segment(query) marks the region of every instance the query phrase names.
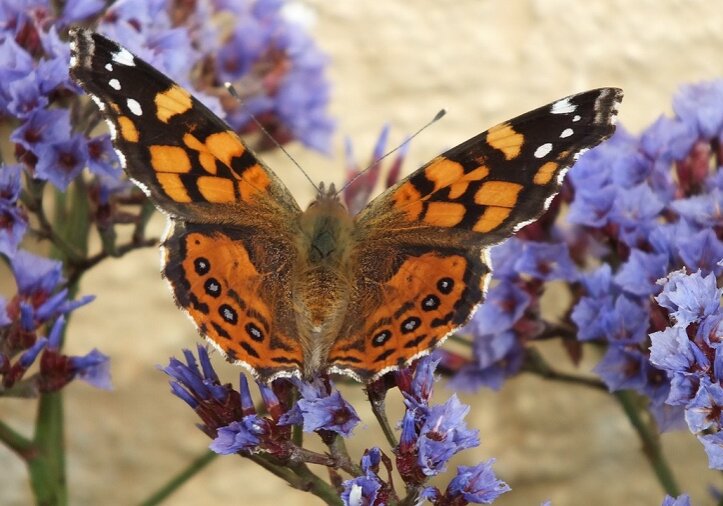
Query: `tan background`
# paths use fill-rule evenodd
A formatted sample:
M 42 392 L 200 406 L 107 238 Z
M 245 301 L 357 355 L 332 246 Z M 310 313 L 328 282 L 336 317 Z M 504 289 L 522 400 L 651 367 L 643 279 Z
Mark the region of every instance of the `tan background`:
M 723 11 L 721 1 L 572 1 L 394 0 L 361 2 L 357 0 L 308 0 L 301 3 L 315 20 L 315 38 L 331 57 L 330 77 L 334 86 L 331 111 L 339 123 L 333 156 L 328 159 L 292 145 L 291 152 L 318 179 L 338 181 L 342 178 L 341 134 L 352 136 L 360 158 L 365 160 L 384 121 L 392 124 L 392 145 L 427 121 L 441 107 L 448 108 L 448 117 L 414 141 L 408 159 L 407 170 L 499 121 L 574 92 L 605 85 L 621 86 L 626 91 L 620 120 L 635 132 L 669 109 L 670 98 L 679 84 L 721 76 Z M 66 389 L 69 482 L 72 504 L 132 504 L 140 501 L 204 450 L 209 440 L 195 428 L 194 413 L 169 393 L 165 377 L 155 367 L 198 341 L 188 321 L 174 306 L 158 271 L 158 251 L 151 248 L 105 264 L 86 278 L 81 292 L 97 294 L 98 300 L 73 316 L 69 350 L 81 353 L 95 346 L 112 356 L 114 393 L 99 391 L 78 383 Z M 663 495 L 639 449 L 640 445 L 616 404 L 606 395 L 523 377 L 507 383 L 501 392 L 462 397 L 474 405 L 468 424 L 481 430 L 482 447 L 465 453 L 459 462 L 470 464 L 492 456 L 497 457 L 496 472 L 514 488 L 496 503 L 500 505 L 534 505 L 551 498 L 553 505 L 660 505 Z M 169 504 L 190 505 L 218 502 L 226 504 L 319 504 L 311 495 L 291 490 L 271 475 L 239 457 L 220 458 L 178 492 Z M 665 449 L 683 488 L 692 493 L 695 504 L 713 504 L 706 494 L 707 484 L 719 484 L 719 474 L 707 470 L 703 449 L 689 433 L 664 435 Z M 25 468 L 10 453 L 0 447 L 0 504 L 17 505 L 30 503 Z M 350 446 L 356 457 L 364 447 L 383 441 L 357 387 L 345 390 L 365 419 Z M 312 192 L 286 158 L 273 156 L 266 158 L 305 206 Z M 2 400 L 1 415 L 15 427 L 30 429 L 32 402 Z M 554 348 L 546 350 L 553 361 L 564 359 Z M 235 370 L 227 369 L 225 379 L 237 382 Z M 162 219 L 153 223 L 156 234 L 162 230 Z

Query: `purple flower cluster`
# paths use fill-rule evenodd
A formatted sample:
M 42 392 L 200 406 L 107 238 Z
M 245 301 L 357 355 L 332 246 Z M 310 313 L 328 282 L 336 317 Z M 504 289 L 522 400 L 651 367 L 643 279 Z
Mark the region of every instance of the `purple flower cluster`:
M 65 281 L 62 275 L 60 262 L 36 256 L 23 250 L 17 250 L 11 259 L 11 268 L 17 287 L 17 293 L 8 301 L 0 299 L 0 394 L 5 395 L 34 395 L 40 392 L 57 391 L 75 378 L 82 379 L 99 388 L 110 389 L 109 358 L 95 349 L 84 356 L 66 356 L 60 352 L 66 315 L 93 300 L 94 296 L 86 296 L 74 301 L 69 298 L 68 288 L 63 286 Z M 39 372 L 26 379 L 26 372 L 39 356 Z
M 330 383 L 318 379 L 312 382 L 303 382 L 296 379 L 274 381 L 270 387 L 263 383 L 257 383 L 268 417 L 263 417 L 258 414 L 254 405 L 246 376 L 241 373 L 239 391 L 235 391 L 230 384 L 222 385 L 212 365 L 206 347 L 198 345 L 198 361 L 189 350 L 184 351 L 185 363 L 174 357 L 163 371 L 172 378 L 171 385 L 172 392 L 194 409 L 203 421 L 202 430 L 214 440 L 209 447 L 215 452 L 222 454 L 267 452 L 277 458 L 290 458 L 297 449 L 291 439 L 290 425 L 298 425 L 308 432 L 318 432 L 323 437 L 331 433 L 348 437 L 360 419 L 353 408 Z M 293 390 L 299 393 L 300 397 L 293 405 L 288 403 L 289 393 Z
M 495 280 L 486 300 L 464 332 L 473 335 L 474 359 L 469 362 L 447 353 L 442 365 L 456 372 L 453 382 L 458 388 L 499 387 L 506 377 L 519 371 L 525 360 L 527 342 L 561 336 L 575 359 L 581 351 L 581 344 L 589 342 L 606 345 L 606 353 L 595 369 L 610 390 L 632 389 L 649 398 L 652 410 L 662 430 L 681 425 L 683 408 L 698 392 L 701 373 L 715 383 L 715 361 L 709 349 L 699 358 L 711 366 L 690 376 L 690 368 L 706 367 L 682 357 L 678 365 L 651 360 L 651 336 L 671 340 L 674 335 L 711 346 L 721 337 L 716 315 L 692 324 L 690 311 L 719 311 L 720 297 L 715 287 L 723 272 L 723 171 L 719 169 L 723 134 L 723 80 L 682 87 L 672 102 L 676 117 L 661 117 L 637 137 L 619 126 L 612 139 L 585 154 L 571 170 L 564 188 L 544 217 L 492 251 Z M 550 322 L 541 318 L 538 305 L 547 281 L 562 281 L 574 297 L 561 322 Z M 657 280 L 682 268 L 694 275 L 675 291 L 676 303 L 672 303 Z M 568 214 L 560 214 L 561 203 L 569 203 Z M 691 345 L 674 347 L 680 354 Z
M 468 429 L 464 420 L 470 408 L 460 402 L 454 393 L 443 405 L 430 405 L 435 373 L 440 358 L 424 357 L 418 361 L 412 377 L 409 369 L 397 372 L 397 383 L 404 396 L 406 410 L 401 423 L 401 433 L 399 445 L 395 450 L 398 471 L 408 487 L 423 487 L 428 479 L 445 471 L 447 462 L 458 452 L 479 445 L 478 431 Z M 459 466 L 457 472 L 444 493 L 435 487 L 425 487 L 421 493 L 422 497 L 436 504 L 490 503 L 500 495 L 510 489 L 507 484 L 497 479 L 490 467 L 494 461 L 490 460 L 473 467 Z
M 671 325 L 662 330 L 651 334 L 650 361 L 657 367 L 666 372 L 670 383 L 670 390 L 665 400 L 668 405 L 683 407 L 689 430 L 698 436 L 708 454 L 710 467 L 723 470 L 723 388 L 720 383 L 723 378 L 723 309 L 721 305 L 722 288 L 717 288 L 714 274 L 702 275 L 701 270 L 689 275 L 682 271 L 677 271 L 670 274 L 663 284 L 663 290 L 656 298 L 657 303 L 669 313 Z
M 334 455 L 335 437 L 349 438 L 359 419 L 354 409 L 325 377 L 306 382 L 295 378 L 274 380 L 270 385 L 257 383 L 266 415 L 260 414 L 253 401 L 246 376 L 241 374 L 238 392 L 229 384 L 222 384 L 212 365 L 206 348 L 199 344 L 196 356 L 189 351 L 184 351 L 184 361 L 173 358 L 163 370 L 171 379 L 171 391 L 190 406 L 202 420 L 200 427 L 212 440 L 210 447 L 216 453 L 259 457 L 278 464 L 294 466 L 303 461 L 329 466 L 332 477 L 340 467 L 354 476 L 346 481 L 337 480 L 337 490 L 346 505 L 384 505 L 397 498 L 392 479 L 392 461 L 377 447 L 366 450 L 358 468 L 351 467 L 344 456 Z M 467 428 L 464 419 L 469 409 L 454 396 L 442 405 L 430 405 L 435 369 L 439 360 L 426 357 L 418 361 L 414 372 L 408 369 L 397 372 L 385 388 L 396 385 L 403 393 L 407 409 L 401 424 L 401 439 L 395 450 L 397 468 L 407 487 L 419 501 L 427 500 L 437 505 L 462 505 L 470 503 L 490 503 L 510 488 L 497 478 L 491 468 L 493 459 L 475 466 L 460 466 L 444 493 L 435 487 L 425 485 L 430 478 L 444 472 L 450 458 L 461 451 L 479 445 L 478 432 Z M 330 457 L 303 448 L 293 436 L 292 426 L 317 434 L 333 450 Z M 382 464 L 386 472 L 382 477 Z

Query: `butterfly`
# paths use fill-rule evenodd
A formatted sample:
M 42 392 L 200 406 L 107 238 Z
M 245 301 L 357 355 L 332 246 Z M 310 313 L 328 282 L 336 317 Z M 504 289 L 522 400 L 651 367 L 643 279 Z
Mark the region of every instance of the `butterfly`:
M 564 175 L 580 154 L 612 135 L 622 90 L 604 87 L 563 98 L 496 126 L 441 154 L 377 197 L 355 216 L 350 215 L 333 189 L 321 191 L 304 212 L 283 184 L 251 151 L 228 125 L 177 84 L 112 40 L 80 28 L 71 32 L 71 76 L 96 102 L 111 129 L 115 148 L 128 175 L 170 219 L 162 245 L 162 270 L 178 306 L 188 313 L 200 332 L 232 362 L 245 366 L 261 382 L 291 376 L 308 378 L 318 373 L 342 373 L 362 382 L 371 382 L 431 351 L 467 321 L 484 298 L 491 271 L 487 250 L 541 215 L 559 190 Z

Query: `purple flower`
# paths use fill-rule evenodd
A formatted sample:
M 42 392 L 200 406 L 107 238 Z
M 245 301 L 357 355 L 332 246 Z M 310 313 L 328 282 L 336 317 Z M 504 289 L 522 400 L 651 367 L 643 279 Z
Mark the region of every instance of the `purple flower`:
M 671 496 L 666 495 L 661 505 L 662 506 L 691 506 L 691 502 L 690 497 L 686 494 L 682 494 L 676 498 L 672 498 Z
M 110 358 L 96 349 L 94 349 L 84 356 L 76 356 L 70 357 L 70 366 L 74 377 L 84 381 L 89 384 L 99 389 L 110 390 L 112 389 L 110 378 Z
M 341 498 L 345 506 L 373 506 L 385 504 L 378 502 L 378 496 L 382 485 L 378 477 L 373 473 L 366 474 L 343 482 L 343 490 L 341 494 Z
M 631 250 L 629 258 L 620 268 L 615 276 L 615 283 L 626 292 L 635 296 L 644 297 L 657 292 L 660 288 L 656 285 L 656 281 L 665 275 L 667 271 L 667 256 L 663 254 L 653 253 L 647 253 L 635 248 Z
M 551 243 L 533 242 L 531 241 L 526 243 L 523 251 L 523 255 L 517 261 L 516 266 L 520 273 L 527 274 L 537 279 L 545 281 L 560 279 L 568 281 L 574 281 L 578 275 L 574 265 L 571 260 L 569 250 L 565 244 L 560 243 L 556 244 Z
M 723 218 L 721 209 L 723 205 L 723 191 L 717 188 L 713 188 L 709 193 L 691 196 L 687 198 L 673 201 L 670 205 L 671 209 L 690 222 L 697 227 L 712 227 L 720 224 Z
M 37 155 L 44 149 L 44 146 L 56 142 L 68 140 L 71 131 L 69 111 L 66 109 L 55 109 L 47 110 L 43 109 L 34 111 L 10 136 L 10 140 L 21 145 L 21 146 Z
M 18 360 L 18 365 L 23 369 L 28 369 L 34 362 L 40 353 L 47 345 L 47 338 L 39 338 L 32 346 L 23 352 Z
M 59 21 L 63 24 L 67 25 L 84 20 L 92 16 L 105 7 L 105 2 L 102 0 L 74 0 L 66 3 L 61 17 Z
M 467 429 L 464 419 L 470 408 L 460 402 L 454 393 L 444 404 L 430 407 L 421 426 L 417 443 L 419 465 L 423 473 L 428 476 L 433 476 L 446 470 L 446 462 L 459 451 L 479 445 L 478 431 Z
M 723 431 L 712 434 L 698 435 L 698 439 L 703 445 L 709 460 L 709 468 L 719 470 L 723 469 Z
M 86 139 L 81 136 L 76 136 L 66 141 L 55 142 L 51 144 L 43 145 L 38 151 L 38 161 L 35 168 L 37 177 L 49 181 L 61 190 L 66 190 L 71 181 L 77 177 L 86 165 L 88 155 Z
M 610 220 L 620 227 L 620 238 L 628 245 L 634 247 L 645 243 L 650 232 L 656 225 L 656 220 L 659 214 L 664 208 L 664 204 L 659 195 L 655 193 L 647 183 L 642 183 L 629 189 L 625 188 L 618 189 L 616 198 L 609 216 Z
M 647 381 L 647 369 L 648 357 L 646 356 L 636 348 L 630 348 L 614 346 L 610 346 L 601 361 L 595 366 L 594 370 L 601 378 L 611 392 L 624 389 L 633 389 L 639 391 L 644 387 Z
M 673 108 L 676 114 L 685 122 L 695 127 L 703 138 L 710 139 L 719 136 L 723 129 L 723 83 L 722 79 L 682 86 L 673 99 Z
M 199 369 L 198 363 L 190 350 L 183 350 L 186 364 L 175 358 L 171 358 L 168 366 L 162 369 L 172 379 L 170 383 L 172 391 L 175 395 L 183 400 L 190 406 L 195 409 L 206 401 L 216 401 L 223 404 L 232 395 L 230 385 L 221 385 L 216 373 L 210 365 L 207 349 L 200 343 L 197 348 L 198 355 L 204 367 Z
M 687 404 L 685 410 L 685 418 L 689 428 L 694 434 L 705 430 L 711 428 L 717 431 L 721 429 L 721 415 L 723 407 L 723 389 L 719 383 L 712 383 L 706 378 L 701 383 L 697 393 L 690 403 Z
M 110 136 L 106 134 L 95 137 L 89 140 L 87 144 L 88 154 L 88 167 L 90 171 L 99 175 L 107 176 L 113 180 L 118 180 L 122 174 L 119 160 L 113 148 Z
M 434 373 L 441 359 L 431 355 L 427 355 L 416 362 L 416 367 L 412 381 L 409 389 L 404 392 L 406 397 L 420 406 L 427 406 L 432 396 L 435 379 Z
M 489 504 L 493 502 L 502 494 L 512 489 L 504 482 L 498 479 L 492 469 L 495 459 L 491 459 L 475 466 L 459 466 L 455 477 L 450 483 L 444 495 L 450 502 L 459 497 L 463 498 L 467 502 L 479 504 Z
M 521 318 L 531 302 L 531 297 L 517 285 L 507 281 L 503 281 L 489 290 L 485 301 L 474 315 L 464 330 L 475 336 L 497 334 L 510 329 Z
M 388 485 L 384 483 L 378 475 L 379 470 L 382 459 L 382 451 L 377 447 L 373 447 L 365 451 L 361 461 L 361 467 L 364 474 L 342 483 L 343 489 L 341 496 L 342 500 L 345 505 L 363 506 L 382 505 L 387 503 L 390 490 Z
M 234 421 L 224 427 L 219 428 L 216 437 L 208 447 L 216 453 L 224 455 L 233 454 L 242 451 L 246 452 L 258 449 L 263 437 L 267 435 L 269 431 L 268 423 L 265 419 L 255 414 L 243 416 L 242 421 Z
M 697 140 L 697 133 L 694 127 L 678 118 L 669 118 L 665 116 L 661 116 L 641 134 L 640 145 L 642 151 L 654 160 L 660 159 L 666 163 L 673 161 L 684 159 L 688 154 Z
M 519 274 L 516 263 L 518 259 L 522 256 L 526 242 L 515 237 L 513 237 L 491 248 L 490 253 L 491 260 L 494 267 L 494 278 L 500 280 L 516 281 L 519 277 Z
M 17 302 L 23 314 L 22 323 L 29 332 L 41 324 L 62 314 L 66 314 L 92 301 L 94 296 L 85 296 L 75 301 L 68 300 L 68 288 L 56 291 L 58 286 L 64 282 L 61 270 L 63 266 L 60 262 L 37 256 L 22 250 L 18 250 L 11 260 L 11 266 L 16 283 L 18 287 Z
M 33 111 L 44 108 L 48 105 L 48 97 L 41 92 L 38 80 L 35 74 L 32 73 L 22 78 L 15 80 L 7 85 L 8 101 L 6 107 L 9 113 L 18 118 L 27 118 Z
M 358 424 L 360 420 L 353 407 L 343 399 L 337 390 L 331 390 L 318 379 L 311 383 L 298 380 L 294 381 L 302 396 L 290 411 L 284 414 L 279 421 L 279 425 L 303 424 L 303 431 L 310 432 L 320 430 L 329 430 L 340 434 L 345 437 L 349 437 L 354 427 Z
M 694 395 L 700 379 L 700 374 L 710 370 L 710 364 L 704 353 L 693 343 L 689 339 L 685 330 L 679 327 L 672 327 L 651 334 L 650 360 L 655 366 L 668 372 L 671 379 L 671 390 L 666 403 L 673 405 L 686 405 Z
M 680 242 L 678 246 L 677 250 L 684 265 L 691 271 L 698 269 L 708 272 L 713 272 L 718 273 L 723 271 L 717 264 L 723 256 L 723 243 L 717 237 L 715 232 L 711 229 L 705 229 Z
M 646 305 L 626 296 L 622 295 L 615 300 L 614 306 L 608 308 L 608 310 L 602 315 L 604 332 L 607 339 L 613 344 L 624 345 L 642 343 L 647 336 L 647 331 L 649 324 L 649 314 Z
M 0 253 L 12 258 L 27 229 L 27 219 L 24 212 L 18 205 L 18 201 L 20 194 L 20 181 L 21 167 L 17 165 L 9 165 L 11 166 L 0 165 Z
M 716 279 L 712 273 L 704 278 L 699 270 L 691 275 L 686 275 L 684 271 L 677 271 L 669 274 L 662 293 L 655 298 L 661 306 L 669 310 L 675 322 L 675 326 L 684 328 L 693 323 L 698 323 L 720 310 L 720 299 L 723 294 L 723 289 L 717 288 Z

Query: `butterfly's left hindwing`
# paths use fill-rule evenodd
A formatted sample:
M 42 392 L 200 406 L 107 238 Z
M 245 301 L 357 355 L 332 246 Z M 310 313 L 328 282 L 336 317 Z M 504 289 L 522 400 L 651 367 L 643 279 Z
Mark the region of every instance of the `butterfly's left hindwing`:
M 485 252 L 488 247 L 503 240 L 541 215 L 559 190 L 565 173 L 583 151 L 594 147 L 613 133 L 615 116 L 623 92 L 613 88 L 602 88 L 567 97 L 496 126 L 437 157 L 370 203 L 356 218 L 352 277 L 360 284 L 349 305 L 356 310 L 347 314 L 343 332 L 330 351 L 330 361 L 334 370 L 367 380 L 376 378 L 385 371 L 403 366 L 442 342 L 447 335 L 465 323 L 483 298 L 490 268 Z

